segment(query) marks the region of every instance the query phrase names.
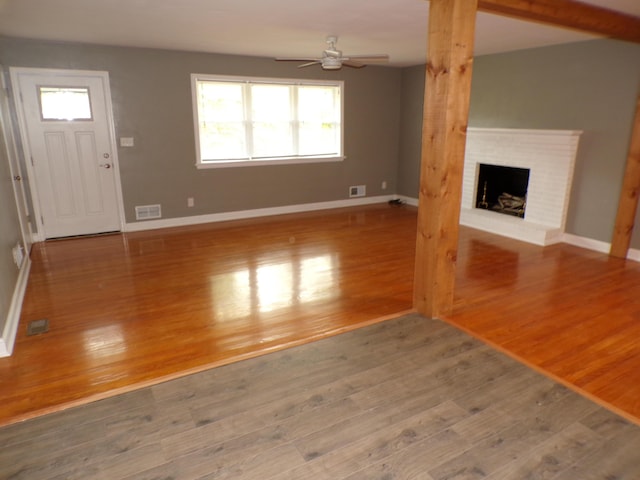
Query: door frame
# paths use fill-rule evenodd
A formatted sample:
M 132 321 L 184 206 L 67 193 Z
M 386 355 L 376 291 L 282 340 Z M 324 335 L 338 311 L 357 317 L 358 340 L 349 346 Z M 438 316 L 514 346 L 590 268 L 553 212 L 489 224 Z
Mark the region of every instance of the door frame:
M 3 91 L 1 100 L 2 104 L 0 107 L 6 116 L 2 125 L 4 133 L 9 164 L 17 210 L 18 219 L 20 225 L 24 255 L 28 257 L 31 250 L 31 245 L 33 241 L 33 232 L 31 226 L 32 219 L 24 184 L 26 180 L 24 173 L 22 171 L 21 161 L 19 157 L 16 136 L 16 126 L 12 115 L 10 103 L 11 102 L 10 91 L 11 91 L 8 76 L 8 70 L 2 65 L 0 65 L 0 81 Z
M 24 67 L 9 67 L 11 81 L 14 93 L 13 98 L 18 120 L 19 129 L 28 177 L 34 213 L 34 221 L 38 231 L 33 234 L 33 241 L 45 241 L 45 237 L 41 203 L 36 181 L 25 115 L 22 102 L 22 94 L 19 81 L 19 74 L 25 74 L 40 75 L 44 78 L 60 76 L 88 76 L 101 78 L 104 87 L 105 103 L 109 140 L 112 154 L 110 158 L 114 172 L 114 179 L 116 191 L 116 207 L 119 218 L 119 232 L 124 231 L 124 222 L 125 216 L 116 137 L 109 78 L 109 72 L 96 70 L 78 70 Z

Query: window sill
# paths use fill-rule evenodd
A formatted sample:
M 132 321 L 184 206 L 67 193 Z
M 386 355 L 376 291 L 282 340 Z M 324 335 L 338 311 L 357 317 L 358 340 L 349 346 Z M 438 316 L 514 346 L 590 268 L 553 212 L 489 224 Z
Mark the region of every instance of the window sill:
M 345 160 L 347 156 L 339 156 L 337 157 L 325 157 L 303 158 L 292 158 L 257 160 L 226 160 L 202 163 L 198 162 L 196 165 L 197 169 L 223 168 L 242 167 L 250 167 L 276 165 L 308 164 L 315 163 L 338 162 Z

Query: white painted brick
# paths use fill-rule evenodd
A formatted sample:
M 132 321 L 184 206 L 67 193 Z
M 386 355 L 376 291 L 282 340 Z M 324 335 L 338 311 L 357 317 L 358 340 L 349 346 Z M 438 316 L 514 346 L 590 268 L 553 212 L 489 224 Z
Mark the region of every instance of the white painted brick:
M 580 131 L 549 130 L 495 129 L 468 128 L 465 162 L 463 173 L 462 208 L 465 214 L 460 217 L 471 226 L 482 228 L 509 236 L 513 236 L 514 227 L 521 232 L 532 231 L 530 242 L 539 244 L 541 238 L 558 238 L 558 232 L 563 233 L 566 220 L 567 204 L 569 197 Z M 525 219 L 519 219 L 492 212 L 480 211 L 481 215 L 474 215 L 476 185 L 479 163 L 530 169 L 530 174 Z M 541 234 L 541 230 L 546 228 L 549 232 Z M 520 232 L 518 236 L 527 235 Z

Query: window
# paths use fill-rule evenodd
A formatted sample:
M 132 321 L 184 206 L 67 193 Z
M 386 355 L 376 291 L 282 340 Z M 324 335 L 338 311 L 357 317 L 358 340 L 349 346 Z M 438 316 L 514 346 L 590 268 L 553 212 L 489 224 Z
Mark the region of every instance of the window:
M 54 87 L 38 86 L 41 114 L 41 120 L 64 120 L 68 121 L 77 120 L 92 120 L 92 115 L 88 88 L 66 87 Z
M 197 156 L 198 168 L 327 161 L 338 161 L 343 159 L 342 146 L 342 97 L 343 83 L 314 81 L 227 77 L 193 74 L 192 85 Z

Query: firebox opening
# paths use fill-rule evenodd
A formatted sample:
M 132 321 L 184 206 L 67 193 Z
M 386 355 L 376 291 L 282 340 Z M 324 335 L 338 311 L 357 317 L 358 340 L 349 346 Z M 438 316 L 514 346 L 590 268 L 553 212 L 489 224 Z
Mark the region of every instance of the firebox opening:
M 476 207 L 522 218 L 525 216 L 527 191 L 529 179 L 530 169 L 483 164 L 479 164 L 476 201 Z

